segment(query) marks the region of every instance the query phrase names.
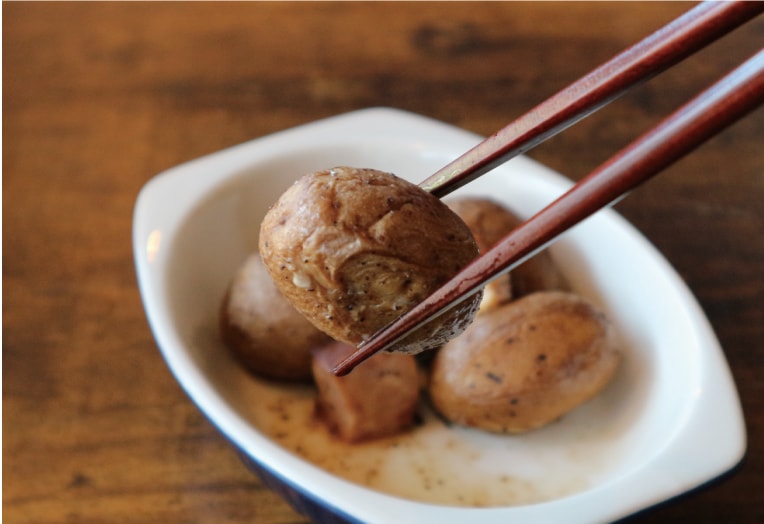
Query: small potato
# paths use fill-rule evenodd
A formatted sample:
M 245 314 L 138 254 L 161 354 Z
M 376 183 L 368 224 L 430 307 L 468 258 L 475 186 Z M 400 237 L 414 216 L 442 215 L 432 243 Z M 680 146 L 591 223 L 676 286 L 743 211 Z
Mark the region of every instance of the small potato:
M 554 262 L 548 250 L 543 250 L 507 274 L 486 286 L 481 311 L 487 311 L 508 301 L 537 291 L 554 290 L 569 290 L 568 283 Z M 487 251 L 523 222 L 518 216 L 502 205 L 489 199 L 480 197 L 462 197 L 447 202 L 450 208 L 463 219 L 473 233 L 481 253 Z
M 478 250 L 469 228 L 440 200 L 416 186 L 389 173 L 368 169 L 338 167 L 304 176 L 288 189 L 267 213 L 260 230 L 260 253 L 277 286 L 289 301 L 318 328 L 337 340 L 356 346 L 422 301 L 477 256 Z M 479 295 L 426 324 L 397 344 L 392 350 L 413 354 L 438 347 L 463 331 L 475 315 L 480 299 Z
M 341 439 L 350 442 L 359 442 L 393 435 L 411 426 L 418 403 L 420 388 L 420 379 L 415 357 L 398 353 L 377 353 L 359 365 L 348 376 L 336 377 L 331 370 L 334 365 L 354 351 L 354 347 L 339 343 L 333 343 L 316 351 L 313 363 L 313 376 L 319 392 L 316 403 L 317 413 Z
M 613 331 L 606 318 L 584 299 L 570 293 L 551 291 L 535 293 L 478 316 L 463 335 L 444 346 L 437 354 L 433 362 L 429 386 L 429 394 L 436 409 L 445 417 L 453 422 L 494 432 L 517 433 L 542 427 L 595 396 L 612 379 L 620 360 L 620 353 L 615 345 Z
M 220 330 L 224 342 L 245 367 L 257 374 L 278 379 L 307 380 L 311 378 L 311 350 L 315 347 L 328 343 L 331 339 L 312 325 L 289 304 L 275 287 L 258 254 L 252 254 L 236 273 L 223 300 L 220 310 Z

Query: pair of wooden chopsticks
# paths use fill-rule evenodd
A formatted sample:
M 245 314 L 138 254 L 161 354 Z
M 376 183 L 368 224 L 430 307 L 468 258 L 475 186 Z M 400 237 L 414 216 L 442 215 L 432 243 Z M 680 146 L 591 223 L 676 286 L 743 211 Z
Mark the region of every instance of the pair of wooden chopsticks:
M 335 367 L 334 374 L 345 375 L 358 364 L 378 351 L 386 349 L 416 328 L 476 293 L 490 281 L 509 271 L 541 250 L 562 233 L 597 211 L 611 204 L 764 102 L 764 49 L 696 97 L 581 180 L 566 193 L 509 234 L 491 249 L 479 257 L 433 294 L 397 320 L 381 330 Z M 423 189 L 442 197 L 511 158 L 528 150 L 602 107 L 631 88 L 675 64 L 764 11 L 764 2 L 710 2 L 701 4 L 585 76 L 482 142 L 420 184 Z

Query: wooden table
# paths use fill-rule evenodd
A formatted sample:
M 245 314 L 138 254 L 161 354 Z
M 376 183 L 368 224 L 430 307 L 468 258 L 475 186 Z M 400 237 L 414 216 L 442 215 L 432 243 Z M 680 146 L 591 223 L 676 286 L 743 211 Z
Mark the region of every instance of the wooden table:
M 295 523 L 306 521 L 253 477 L 180 389 L 161 358 L 148 327 L 136 287 L 130 238 L 133 205 L 138 191 L 153 175 L 175 164 L 282 129 L 354 109 L 376 106 L 400 107 L 486 135 L 686 9 L 687 3 L 349 3 L 4 3 L 3 8 L 3 511 L 6 523 L 76 523 L 219 522 Z M 719 482 L 634 518 L 633 522 L 764 522 L 764 116 L 760 111 L 719 136 L 621 203 L 617 208 L 665 254 L 696 294 L 721 340 L 738 386 L 747 420 L 749 447 L 743 463 Z M 579 178 L 701 88 L 761 47 L 764 37 L 762 17 L 529 154 L 571 178 Z

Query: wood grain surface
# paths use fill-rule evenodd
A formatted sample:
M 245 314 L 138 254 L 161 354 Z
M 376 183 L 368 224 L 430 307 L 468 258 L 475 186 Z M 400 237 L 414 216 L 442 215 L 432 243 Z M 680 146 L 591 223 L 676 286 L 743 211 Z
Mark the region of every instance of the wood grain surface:
M 156 173 L 186 160 L 319 118 L 370 106 L 396 106 L 486 135 L 690 7 L 691 3 L 521 3 L 5 3 L 3 7 L 3 512 L 5 523 L 302 523 L 306 521 L 246 470 L 230 447 L 184 395 L 161 358 L 148 327 L 137 290 L 131 247 L 132 210 L 138 191 Z M 653 242 L 685 279 L 715 327 L 737 383 L 747 422 L 748 451 L 741 465 L 717 482 L 630 519 L 634 522 L 764 523 L 764 118 L 761 110 L 714 139 L 619 204 L 617 209 Z M 577 180 L 699 90 L 759 49 L 764 41 L 764 19 L 760 18 L 531 152 L 530 156 Z

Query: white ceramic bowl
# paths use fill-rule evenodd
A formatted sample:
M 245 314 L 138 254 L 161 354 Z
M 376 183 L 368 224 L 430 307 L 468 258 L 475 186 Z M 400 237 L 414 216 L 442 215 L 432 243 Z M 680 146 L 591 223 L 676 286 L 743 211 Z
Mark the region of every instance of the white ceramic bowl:
M 256 249 L 259 224 L 268 207 L 299 175 L 338 165 L 378 168 L 418 182 L 475 144 L 480 137 L 435 121 L 391 109 L 369 109 L 324 120 L 255 140 L 170 169 L 151 180 L 141 191 L 135 209 L 133 243 L 140 289 L 151 328 L 170 369 L 195 404 L 236 447 L 247 464 L 300 511 L 319 522 L 409 523 L 606 522 L 628 515 L 699 486 L 735 466 L 745 451 L 744 423 L 734 384 L 714 333 L 692 295 L 662 256 L 633 228 L 612 210 L 604 210 L 567 233 L 550 249 L 575 290 L 601 307 L 616 325 L 626 357 L 617 377 L 600 396 L 545 429 L 519 436 L 499 436 L 447 425 L 425 410 L 423 424 L 409 434 L 354 448 L 334 442 L 324 429 L 311 419 L 311 388 L 287 386 L 251 377 L 236 364 L 217 338 L 217 312 L 226 284 L 245 256 Z M 460 193 L 491 196 L 527 217 L 570 187 L 569 180 L 521 156 L 463 188 Z

